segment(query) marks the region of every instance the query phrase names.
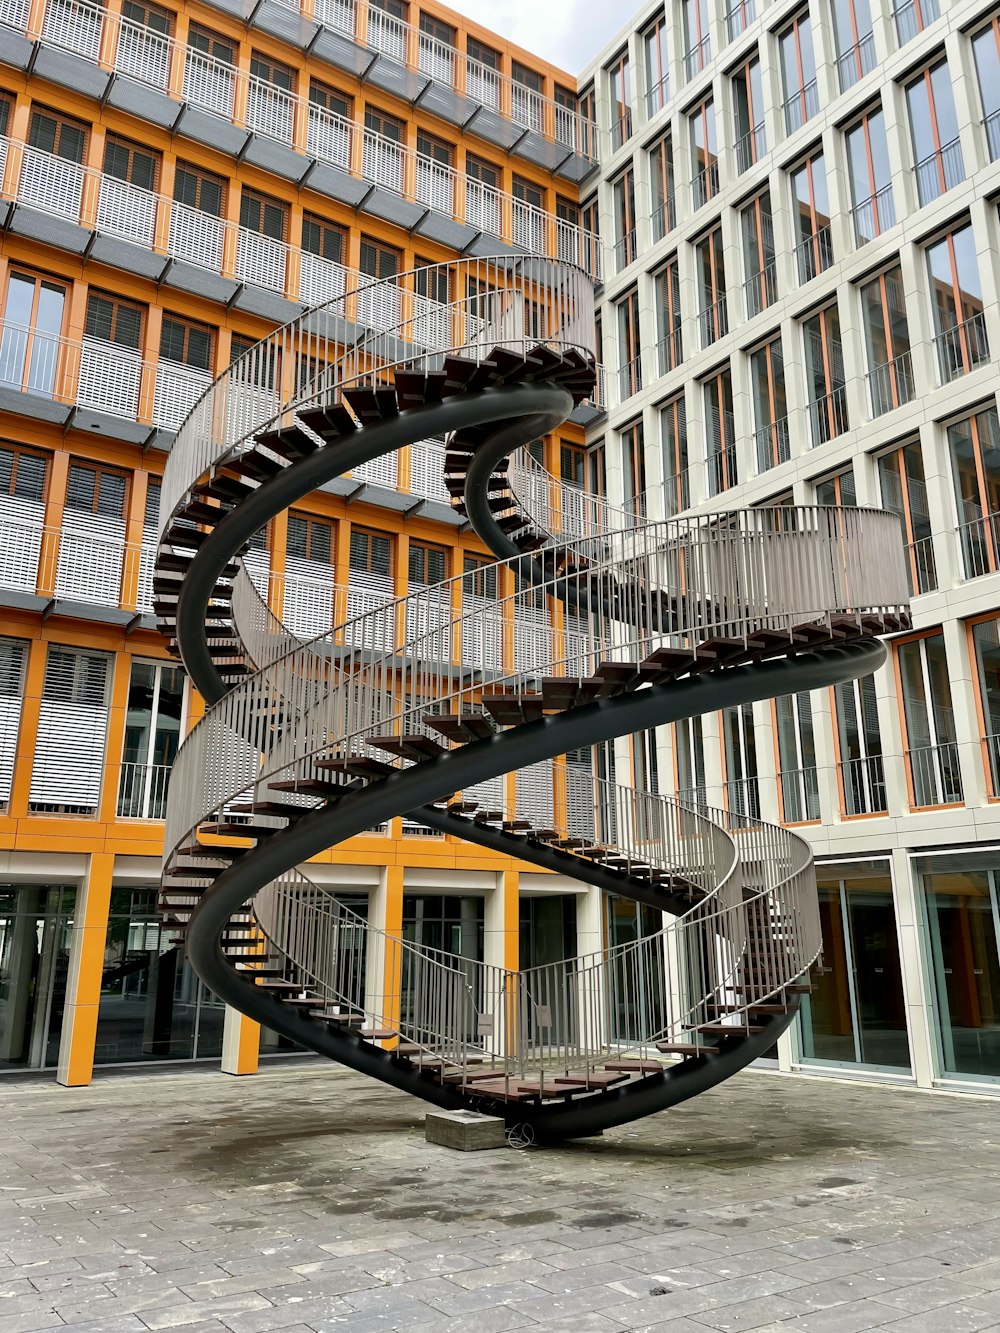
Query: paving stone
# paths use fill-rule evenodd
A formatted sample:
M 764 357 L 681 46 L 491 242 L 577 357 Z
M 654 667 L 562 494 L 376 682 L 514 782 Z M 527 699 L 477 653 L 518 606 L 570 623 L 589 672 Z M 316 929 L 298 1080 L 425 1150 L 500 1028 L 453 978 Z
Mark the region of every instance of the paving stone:
M 692 1314 L 690 1318 L 693 1322 L 726 1333 L 745 1333 L 779 1321 L 790 1321 L 789 1329 L 797 1328 L 795 1317 L 803 1314 L 803 1306 L 786 1296 L 777 1295 L 758 1298 L 725 1306 L 718 1309 Z

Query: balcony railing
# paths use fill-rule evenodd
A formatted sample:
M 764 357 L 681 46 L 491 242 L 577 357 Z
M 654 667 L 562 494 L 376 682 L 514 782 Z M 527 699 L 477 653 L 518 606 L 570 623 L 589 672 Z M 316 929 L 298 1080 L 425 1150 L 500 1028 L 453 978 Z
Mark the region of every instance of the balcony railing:
M 831 228 L 828 223 L 796 246 L 796 258 L 799 281 L 804 284 L 828 269 L 834 261 Z
M 983 119 L 987 142 L 991 162 L 1000 159 L 1000 111 L 995 111 Z
M 795 769 L 781 769 L 780 773 L 783 820 L 784 824 L 793 824 L 818 821 L 820 817 L 820 810 L 817 767 L 812 766 Z
M 606 373 L 604 365 L 599 363 L 596 367 L 595 385 L 590 400 L 591 405 L 600 411 L 605 411 L 608 405 L 606 387 Z
M 894 226 L 896 221 L 891 184 L 887 184 L 871 196 L 855 205 L 851 211 L 856 246 L 860 247 Z
M 883 813 L 887 812 L 886 787 L 883 760 L 881 754 L 840 761 L 839 766 L 843 796 L 843 813 L 846 818 Z
M 0 584 L 2 588 L 53 599 L 57 598 L 99 606 L 122 607 L 142 613 L 152 612 L 152 571 L 155 558 L 155 545 L 126 543 L 123 532 L 113 533 L 114 521 L 103 525 L 91 515 L 67 509 L 61 527 L 45 525 L 41 505 L 35 515 L 5 513 L 0 516 Z
M 759 123 L 736 140 L 736 156 L 738 173 L 742 174 L 763 157 L 766 151 L 766 128 L 764 123 Z
M 705 68 L 710 59 L 710 35 L 707 35 L 695 44 L 685 53 L 683 60 L 686 80 L 690 81 Z
M 917 747 L 906 751 L 906 761 L 911 783 L 914 808 L 961 804 L 964 798 L 959 762 L 959 751 L 957 742 L 946 742 Z
M 936 335 L 934 340 L 941 383 L 946 384 L 968 373 L 990 360 L 984 312 L 980 311 L 964 321 Z
M 745 281 L 744 288 L 747 318 L 751 319 L 773 304 L 777 294 L 776 265 L 773 261 Z
M 748 817 L 754 819 L 760 819 L 760 798 L 758 781 L 756 777 L 729 780 L 724 783 L 726 809 L 732 814 Z
M 675 197 L 672 191 L 664 201 L 654 209 L 651 217 L 652 231 L 652 237 L 654 242 L 661 240 L 676 226 L 676 212 Z
M 619 367 L 619 401 L 623 402 L 642 389 L 641 356 L 636 356 Z
M 811 400 L 809 404 L 809 411 L 812 446 L 816 447 L 848 431 L 848 415 L 846 389 L 846 385 L 838 385 L 829 393 L 820 398 Z
M 722 296 L 714 303 L 703 308 L 699 314 L 699 323 L 702 349 L 706 348 L 728 334 L 729 328 L 726 296 Z
M 699 784 L 692 786 L 686 786 L 677 788 L 677 800 L 686 807 L 698 810 L 707 810 L 709 806 L 707 784 Z
M 737 0 L 736 4 L 728 8 L 726 14 L 727 37 L 729 42 L 736 40 L 756 18 L 755 0 Z
M 817 83 L 815 77 L 785 100 L 783 105 L 786 134 L 792 134 L 819 112 L 819 97 Z
M 691 506 L 691 467 L 686 467 L 679 472 L 665 477 L 663 485 L 664 501 L 664 517 L 669 518 L 674 517 Z
M 122 818 L 153 820 L 164 820 L 171 766 L 124 761 L 121 766 L 117 804 L 117 817 Z
M 669 83 L 669 76 L 665 75 L 656 83 L 646 91 L 646 115 L 649 119 L 666 106 L 670 96 Z
M 635 260 L 636 254 L 636 231 L 632 229 L 615 242 L 615 257 L 616 271 L 620 272 Z
M 902 46 L 917 36 L 919 32 L 938 19 L 940 15 L 938 0 L 906 0 L 893 9 L 898 43 Z
M 116 50 L 116 69 L 126 77 L 238 124 L 248 130 L 285 144 L 303 156 L 303 176 L 309 159 L 320 160 L 417 202 L 429 202 L 454 217 L 457 201 L 463 197 L 464 177 L 449 167 L 312 104 L 306 99 L 188 48 L 181 43 L 84 0 L 49 0 L 37 32 L 26 14 L 20 30 L 95 62 L 107 50 Z M 515 233 L 518 227 L 515 214 L 533 213 L 532 227 L 520 229 L 539 239 L 537 253 L 556 258 L 555 219 L 542 209 L 527 204 L 512 210 L 509 194 L 494 190 L 502 238 L 525 244 Z M 511 116 L 535 121 L 536 94 L 530 93 L 531 108 L 523 100 L 511 104 Z M 594 126 L 571 125 L 572 133 L 592 144 Z M 561 114 L 553 120 L 553 134 L 575 114 L 551 104 Z M 71 178 L 74 164 L 64 163 L 63 174 Z
M 915 394 L 915 389 L 911 351 L 907 350 L 890 361 L 879 365 L 866 373 L 871 417 L 874 419 L 910 402 Z
M 932 536 L 926 536 L 906 545 L 909 588 L 911 597 L 936 590 L 938 583 L 935 554 Z
M 919 202 L 923 206 L 959 184 L 965 177 L 964 164 L 959 139 L 956 138 L 916 164 L 915 169 Z
M 965 521 L 957 526 L 956 531 L 966 580 L 996 572 L 1000 567 L 1000 513 L 991 513 Z
M 660 375 L 664 375 L 676 369 L 682 362 L 683 358 L 682 335 L 682 328 L 678 326 L 667 333 L 658 343 L 658 367 Z
M 714 160 L 694 173 L 691 183 L 695 211 L 702 207 L 719 193 L 719 165 L 717 160 Z
M 790 441 L 788 417 L 784 416 L 755 430 L 754 438 L 758 469 L 760 474 L 790 460 Z
M 837 57 L 837 67 L 840 90 L 842 94 L 847 91 L 875 68 L 876 56 L 873 33 L 870 32 L 859 38 L 858 42 Z
M 737 484 L 737 466 L 735 442 L 731 442 L 709 454 L 706 461 L 706 475 L 709 497 L 717 495 Z M 729 439 L 733 440 L 735 425 L 732 415 L 727 413 L 727 432 Z

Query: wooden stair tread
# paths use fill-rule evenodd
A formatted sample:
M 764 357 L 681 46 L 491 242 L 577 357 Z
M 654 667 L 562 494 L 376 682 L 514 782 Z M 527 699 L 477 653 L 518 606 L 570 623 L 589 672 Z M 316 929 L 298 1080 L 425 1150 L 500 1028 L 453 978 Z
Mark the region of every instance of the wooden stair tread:
M 718 1054 L 720 1050 L 718 1046 L 687 1043 L 656 1042 L 656 1049 L 665 1054 L 678 1054 L 686 1056 L 699 1056 L 709 1054 Z

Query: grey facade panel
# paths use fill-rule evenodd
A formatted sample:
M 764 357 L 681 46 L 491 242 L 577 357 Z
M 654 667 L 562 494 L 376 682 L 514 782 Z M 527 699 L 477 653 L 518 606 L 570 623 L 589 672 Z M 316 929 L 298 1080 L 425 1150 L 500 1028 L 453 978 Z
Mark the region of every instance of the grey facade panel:
M 37 76 L 98 100 L 104 97 L 112 76 L 93 63 L 71 53 L 40 44 L 32 72 Z
M 474 242 L 481 233 L 476 228 L 457 222 L 450 217 L 431 211 L 415 227 L 415 233 L 436 241 L 446 246 L 463 251 Z
M 245 161 L 286 179 L 296 181 L 300 180 L 309 168 L 309 160 L 304 155 L 287 146 L 269 138 L 255 135 L 250 140 L 243 156 Z
M 327 163 L 317 162 L 309 173 L 308 178 L 305 184 L 307 188 L 356 208 L 372 189 L 370 183 L 354 178 L 344 171 Z
M 570 421 L 583 427 L 588 427 L 604 416 L 604 410 L 596 407 L 591 403 L 581 403 L 575 407 L 569 418 Z
M 596 163 L 581 155 L 572 152 L 556 169 L 556 174 L 576 184 L 580 184 L 589 178 L 598 168 Z
M 372 63 L 374 58 L 372 53 L 360 47 L 350 37 L 322 27 L 313 44 L 311 51 L 321 59 L 356 76 L 362 76 Z
M 426 206 L 405 200 L 394 194 L 376 187 L 363 202 L 362 206 L 365 211 L 374 216 L 409 230 L 416 226 L 427 211 Z
M 59 403 L 49 398 L 25 393 L 0 386 L 0 411 L 6 412 L 56 424 L 65 425 L 74 409 L 63 403 Z
M 280 295 L 263 289 L 247 285 L 239 292 L 234 303 L 235 307 L 278 323 L 283 324 L 294 318 L 302 312 L 303 306 Z
M 69 219 L 21 205 L 16 205 L 10 223 L 10 231 L 42 243 L 80 255 L 86 250 L 91 238 L 90 231 Z
M 527 253 L 522 249 L 514 246 L 509 243 L 487 233 L 483 233 L 468 247 L 468 254 L 475 256 L 493 256 L 508 255 L 519 257 Z
M 173 260 L 163 279 L 166 285 L 225 304 L 232 300 L 239 287 L 239 283 L 235 280 L 181 261 Z
M 26 69 L 31 59 L 34 44 L 31 40 L 19 33 L 9 31 L 4 34 L 0 47 L 0 63 L 21 70 Z
M 554 170 L 567 155 L 567 149 L 547 139 L 536 131 L 528 131 L 520 140 L 514 150 L 515 154 L 550 171 Z
M 180 104 L 160 92 L 127 78 L 115 77 L 107 96 L 108 103 L 126 112 L 168 129 L 174 127 L 182 110 Z
M 475 112 L 479 105 L 471 99 L 439 83 L 430 82 L 418 100 L 418 106 L 457 126 L 463 126 Z
M 387 56 L 381 55 L 376 60 L 368 72 L 366 81 L 379 88 L 412 103 L 416 100 L 429 82 L 427 76 L 412 70 Z
M 53 614 L 88 621 L 123 625 L 134 619 L 135 613 L 127 610 L 66 599 L 56 598 Z
M 176 125 L 176 132 L 196 141 L 230 154 L 240 156 L 250 136 L 247 130 L 243 129 L 220 117 L 187 104 L 183 109 Z
M 481 108 L 468 126 L 469 131 L 486 140 L 505 149 L 510 149 L 525 133 L 524 129 L 505 119 L 496 112 L 487 108 Z
M 150 426 L 87 407 L 77 406 L 73 411 L 69 425 L 74 429 L 88 432 L 106 438 L 133 444 L 144 444 L 150 433 Z
M 46 597 L 11 589 L 0 589 L 0 605 L 9 608 L 38 612 L 43 610 L 50 600 Z
M 149 249 L 111 236 L 97 235 L 91 247 L 89 257 L 94 260 L 157 281 L 161 281 L 165 269 L 171 262 L 168 258 Z
M 313 39 L 319 28 L 318 24 L 301 16 L 298 12 L 273 0 L 264 0 L 254 11 L 250 23 L 268 33 L 302 49 L 306 48 Z

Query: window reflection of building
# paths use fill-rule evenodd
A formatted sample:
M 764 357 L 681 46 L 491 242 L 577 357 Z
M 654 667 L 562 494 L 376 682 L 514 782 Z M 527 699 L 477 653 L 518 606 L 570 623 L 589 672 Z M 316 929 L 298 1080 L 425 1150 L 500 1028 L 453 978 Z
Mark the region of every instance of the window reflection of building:
M 800 1023 L 801 1052 L 803 1061 L 866 1066 L 895 1071 L 910 1069 L 910 1062 L 895 909 L 888 861 L 819 865 L 817 867 L 823 942 L 822 965 L 814 970 L 814 990 L 804 998 Z

